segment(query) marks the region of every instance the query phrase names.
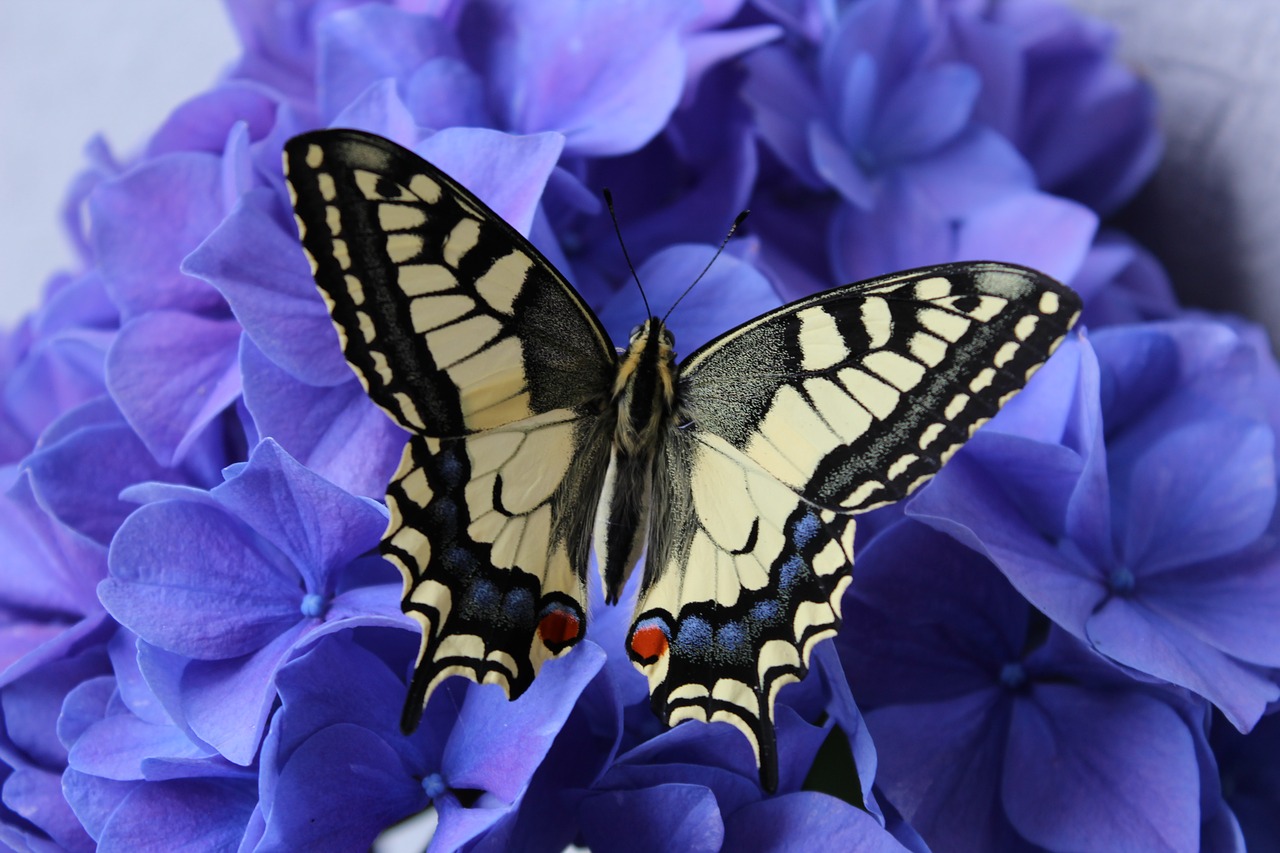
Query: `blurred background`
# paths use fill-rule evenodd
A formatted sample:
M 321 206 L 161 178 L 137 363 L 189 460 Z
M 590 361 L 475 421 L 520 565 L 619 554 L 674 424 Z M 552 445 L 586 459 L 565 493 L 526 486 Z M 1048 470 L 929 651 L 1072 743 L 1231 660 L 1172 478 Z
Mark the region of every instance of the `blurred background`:
M 1161 100 L 1168 149 L 1157 177 L 1121 217 L 1122 224 L 1157 253 L 1186 301 L 1220 310 L 1236 310 L 1269 325 L 1274 340 L 1280 340 L 1280 50 L 1280 4 L 1273 0 L 1183 0 L 1173 5 L 1145 0 L 1071 0 L 1077 7 L 1111 21 L 1121 32 L 1121 55 L 1154 83 Z M 219 0 L 113 0 L 4 0 L 0 8 L 0 202 L 0 328 L 8 328 L 36 303 L 48 274 L 70 262 L 71 252 L 58 224 L 63 191 L 82 164 L 85 142 L 100 132 L 119 155 L 133 153 L 176 104 L 205 87 L 236 57 L 236 44 Z

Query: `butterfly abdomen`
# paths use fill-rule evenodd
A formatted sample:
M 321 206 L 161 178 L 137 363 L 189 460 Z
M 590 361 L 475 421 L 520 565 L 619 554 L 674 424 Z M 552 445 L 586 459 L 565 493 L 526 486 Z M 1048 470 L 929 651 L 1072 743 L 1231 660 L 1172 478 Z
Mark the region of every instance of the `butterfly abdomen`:
M 629 346 L 620 359 L 614 383 L 611 403 L 615 410 L 615 426 L 608 472 L 596 517 L 595 540 L 597 556 L 600 561 L 607 602 L 615 603 L 640 555 L 648 528 L 654 467 L 662 436 L 671 423 L 675 406 L 676 370 L 672 336 L 659 319 L 652 317 L 632 331 Z

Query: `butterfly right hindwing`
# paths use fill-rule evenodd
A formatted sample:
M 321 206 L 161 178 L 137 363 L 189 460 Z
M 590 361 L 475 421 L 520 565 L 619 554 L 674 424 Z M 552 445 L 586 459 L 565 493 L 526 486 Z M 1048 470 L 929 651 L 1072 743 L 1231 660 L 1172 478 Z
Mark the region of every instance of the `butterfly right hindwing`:
M 381 551 L 404 575 L 403 610 L 420 624 L 424 635 L 402 722 L 411 730 L 435 686 L 452 674 L 502 686 L 513 699 L 527 689 L 543 660 L 566 651 L 582 637 L 586 622 L 585 581 L 592 516 L 602 485 L 610 438 L 599 419 L 614 374 L 616 356 L 602 327 L 577 294 L 529 242 L 463 187 L 419 157 L 385 140 L 359 131 L 337 130 L 303 134 L 286 145 L 285 166 L 301 238 L 348 361 L 375 403 L 412 434 L 387 494 L 391 517 Z

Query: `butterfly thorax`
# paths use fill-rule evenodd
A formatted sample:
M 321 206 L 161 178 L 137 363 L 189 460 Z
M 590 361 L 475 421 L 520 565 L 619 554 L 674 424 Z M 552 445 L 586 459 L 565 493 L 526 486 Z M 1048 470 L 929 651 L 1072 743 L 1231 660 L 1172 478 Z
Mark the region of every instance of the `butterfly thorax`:
M 632 331 L 628 347 L 620 358 L 612 392 L 612 403 L 617 413 L 614 442 L 624 452 L 632 455 L 653 451 L 662 432 L 669 421 L 675 405 L 676 371 L 673 335 L 658 318 L 652 317 Z
M 670 427 L 676 403 L 676 369 L 673 336 L 658 318 L 652 317 L 632 331 L 628 347 L 619 359 L 611 400 L 616 416 L 609 468 L 596 518 L 595 546 L 605 584 L 606 600 L 615 603 L 642 550 L 648 526 L 653 469 L 665 430 Z

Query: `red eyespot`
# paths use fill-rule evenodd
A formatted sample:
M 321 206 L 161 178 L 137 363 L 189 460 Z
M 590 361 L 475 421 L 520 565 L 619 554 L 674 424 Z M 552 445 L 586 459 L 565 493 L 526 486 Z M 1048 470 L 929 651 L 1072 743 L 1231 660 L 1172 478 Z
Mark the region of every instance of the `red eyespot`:
M 642 661 L 654 661 L 667 652 L 669 643 L 666 632 L 660 627 L 655 624 L 638 628 L 633 634 L 630 643 L 632 653 Z
M 544 644 L 550 647 L 571 643 L 578 638 L 581 628 L 579 620 L 567 610 L 557 608 L 550 610 L 543 615 L 538 625 L 538 633 Z

